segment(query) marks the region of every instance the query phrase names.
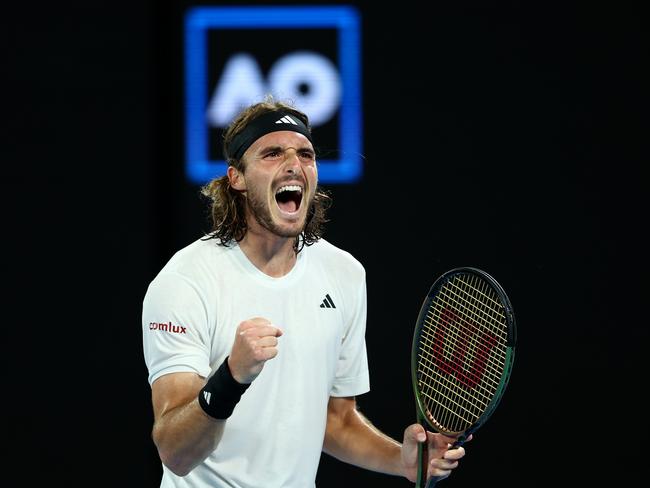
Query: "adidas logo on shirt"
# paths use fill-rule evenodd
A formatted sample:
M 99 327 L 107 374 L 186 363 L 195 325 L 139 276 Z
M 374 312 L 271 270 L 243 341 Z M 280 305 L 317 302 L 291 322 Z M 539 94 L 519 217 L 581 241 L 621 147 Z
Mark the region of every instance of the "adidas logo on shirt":
M 325 298 L 322 302 L 320 306 L 320 308 L 336 308 L 336 307 L 332 299 L 329 294 L 326 294 Z
M 297 122 L 288 115 L 285 116 L 275 122 L 277 124 L 288 124 L 299 125 Z

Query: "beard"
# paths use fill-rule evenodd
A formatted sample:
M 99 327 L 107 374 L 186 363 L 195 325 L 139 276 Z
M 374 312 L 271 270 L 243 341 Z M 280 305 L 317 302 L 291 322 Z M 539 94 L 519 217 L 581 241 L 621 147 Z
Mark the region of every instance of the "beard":
M 283 226 L 279 225 L 274 222 L 269 208 L 266 203 L 266 198 L 260 196 L 250 191 L 246 195 L 246 199 L 248 208 L 258 224 L 277 236 L 285 238 L 295 238 L 300 235 L 304 228 L 304 221 L 302 226 L 298 227 L 292 226 Z

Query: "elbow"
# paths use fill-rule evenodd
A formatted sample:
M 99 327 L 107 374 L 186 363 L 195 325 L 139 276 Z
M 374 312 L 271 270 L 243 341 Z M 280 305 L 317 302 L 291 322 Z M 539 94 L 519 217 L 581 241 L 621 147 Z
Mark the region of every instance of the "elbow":
M 153 436 L 153 440 L 158 452 L 159 457 L 163 465 L 173 473 L 180 477 L 184 477 L 198 464 L 191 459 L 181 451 L 175 448 L 167 442 L 164 441 L 164 437 L 159 430 L 154 429 Z
M 177 476 L 183 477 L 190 473 L 195 466 L 195 464 L 190 463 L 187 459 L 182 456 L 159 449 L 159 456 L 164 466 Z
M 215 421 L 213 425 L 203 428 L 196 428 L 191 426 L 182 428 L 177 425 L 171 425 L 167 422 L 161 421 L 154 423 L 152 438 L 158 452 L 159 457 L 164 467 L 179 477 L 183 477 L 187 475 L 208 457 L 217 447 L 223 431 L 223 421 Z
M 183 477 L 187 475 L 191 471 L 193 467 L 186 466 L 180 463 L 176 464 L 174 464 L 163 461 L 163 462 L 168 469 L 173 472 L 176 476 Z

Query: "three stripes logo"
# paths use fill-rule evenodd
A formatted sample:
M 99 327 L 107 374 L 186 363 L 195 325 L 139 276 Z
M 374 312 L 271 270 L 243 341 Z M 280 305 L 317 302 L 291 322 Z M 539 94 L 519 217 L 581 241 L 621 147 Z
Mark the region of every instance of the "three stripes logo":
M 275 122 L 275 124 L 287 124 L 298 125 L 298 123 L 293 119 L 289 116 L 287 115 L 283 117 Z
M 326 294 L 325 298 L 322 302 L 320 306 L 320 308 L 336 308 L 336 307 L 332 299 L 329 294 Z
M 204 391 L 203 394 L 205 400 L 208 405 L 210 404 L 211 392 Z

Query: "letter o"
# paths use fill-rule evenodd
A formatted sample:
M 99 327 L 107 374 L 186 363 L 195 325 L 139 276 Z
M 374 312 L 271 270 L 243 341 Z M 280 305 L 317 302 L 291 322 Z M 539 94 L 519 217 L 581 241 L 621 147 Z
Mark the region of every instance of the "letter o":
M 288 98 L 301 110 L 309 115 L 311 125 L 315 126 L 324 124 L 332 118 L 339 106 L 341 95 L 341 83 L 339 74 L 335 66 L 328 58 L 315 52 L 299 51 L 284 56 L 277 60 L 271 68 L 268 75 L 268 82 L 271 90 L 278 98 Z M 306 87 L 305 91 L 300 89 Z

